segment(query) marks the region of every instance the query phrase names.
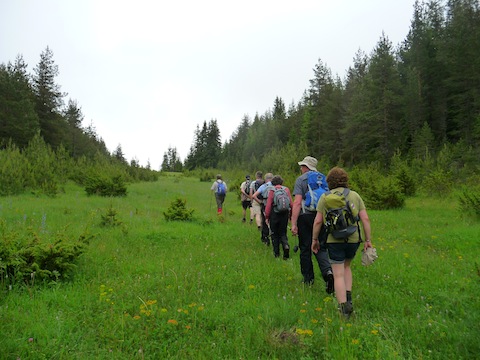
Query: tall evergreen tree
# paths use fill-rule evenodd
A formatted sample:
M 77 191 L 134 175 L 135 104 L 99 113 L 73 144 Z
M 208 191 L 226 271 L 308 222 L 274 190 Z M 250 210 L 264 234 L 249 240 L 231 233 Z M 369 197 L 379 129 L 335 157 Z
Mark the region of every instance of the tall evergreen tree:
M 462 139 L 470 146 L 480 143 L 480 135 L 477 131 L 480 127 L 480 5 L 479 0 L 449 0 L 444 40 L 439 56 L 443 59 L 449 72 L 445 80 L 448 92 L 447 104 L 448 120 L 447 136 L 449 140 L 455 143 Z
M 418 99 L 413 96 L 405 97 L 406 102 L 407 115 L 411 115 L 409 122 L 410 137 L 427 122 L 439 145 L 447 139 L 447 120 L 446 99 L 447 95 L 444 82 L 449 70 L 440 59 L 439 52 L 444 36 L 444 19 L 443 10 L 438 1 L 430 1 L 428 4 L 415 2 L 413 19 L 411 23 L 411 27 L 400 53 L 402 64 L 404 82 L 408 80 L 409 88 L 416 87 L 416 92 L 420 95 Z
M 63 115 L 69 126 L 68 129 L 70 135 L 66 145 L 68 146 L 73 157 L 78 157 L 80 144 L 83 131 L 81 127 L 82 122 L 84 118 L 81 109 L 75 100 L 69 99 L 67 108 L 64 111 Z
M 25 148 L 29 142 L 40 129 L 39 120 L 35 108 L 29 75 L 26 70 L 27 66 L 23 59 L 19 54 L 16 59 L 14 64 L 8 63 L 5 67 L 4 63 L 0 65 L 0 141 L 7 142 L 11 139 L 19 148 Z
M 112 157 L 118 161 L 123 164 L 128 164 L 128 163 L 123 152 L 122 148 L 120 144 L 119 143 L 117 147 L 112 154 Z
M 167 151 L 167 152 L 164 153 L 163 160 L 161 167 L 162 172 L 163 171 L 176 172 L 181 172 L 183 167 L 183 166 L 180 159 L 177 154 L 177 149 L 175 148 L 169 147 Z
M 194 134 L 194 142 L 192 145 L 185 161 L 185 166 L 187 169 L 204 168 L 215 168 L 219 162 L 222 151 L 222 147 L 220 133 L 218 126 L 217 121 L 212 119 L 208 124 L 204 121 L 201 131 L 198 125 Z
M 318 157 L 325 156 L 331 161 L 335 161 L 339 158 L 341 150 L 341 132 L 342 124 L 341 120 L 343 116 L 342 111 L 342 90 L 340 81 L 335 82 L 331 74 L 331 70 L 320 59 L 314 69 L 314 78 L 310 80 L 309 98 L 309 104 L 310 108 L 305 112 L 304 124 L 302 126 L 303 134 L 302 138 L 308 146 L 310 153 Z
M 205 162 L 204 167 L 208 167 L 215 168 L 220 160 L 220 158 L 222 151 L 222 146 L 220 132 L 217 121 L 212 119 L 209 123 L 206 136 L 205 151 L 206 152 L 205 157 Z
M 362 155 L 366 153 L 367 149 L 366 143 L 360 134 L 368 130 L 365 124 L 364 119 L 369 116 L 367 107 L 366 94 L 363 89 L 366 85 L 366 79 L 368 63 L 368 57 L 363 51 L 359 49 L 353 59 L 353 65 L 348 69 L 343 100 L 344 114 L 344 126 L 341 131 L 341 135 L 343 139 L 343 150 L 342 157 L 347 164 L 353 164 L 359 162 Z
M 41 135 L 49 145 L 55 148 L 63 141 L 66 129 L 66 125 L 61 115 L 61 107 L 63 104 L 63 97 L 67 94 L 63 94 L 60 90 L 60 86 L 54 81 L 59 73 L 58 67 L 54 62 L 53 57 L 53 53 L 48 46 L 40 55 L 40 60 L 35 69 L 35 74 L 33 78 L 33 87 L 36 99 L 36 111 L 38 115 L 40 123 Z
M 373 53 L 369 64 L 367 89 L 371 106 L 370 111 L 371 117 L 366 120 L 370 126 L 369 146 L 371 146 L 370 154 L 373 156 L 368 160 L 382 159 L 386 166 L 394 153 L 404 142 L 401 134 L 403 126 L 402 119 L 400 79 L 392 45 L 388 38 L 383 34 L 378 44 Z

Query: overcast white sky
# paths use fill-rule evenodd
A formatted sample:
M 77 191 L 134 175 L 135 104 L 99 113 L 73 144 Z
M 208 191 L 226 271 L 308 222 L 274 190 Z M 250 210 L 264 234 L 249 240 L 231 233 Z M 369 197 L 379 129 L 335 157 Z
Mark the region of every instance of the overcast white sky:
M 223 142 L 229 139 L 246 114 L 252 119 L 257 111 L 260 115 L 272 108 L 276 96 L 281 97 L 287 106 L 300 100 L 313 75 L 313 69 L 319 59 L 336 74 L 343 78 L 359 48 L 369 55 L 378 42 L 383 32 L 395 46 L 406 38 L 412 17 L 414 0 L 244 0 L 239 2 L 214 0 L 132 0 L 0 0 L 0 63 L 13 62 L 18 54 L 22 54 L 31 74 L 46 47 L 50 47 L 60 71 L 56 81 L 67 94 L 65 104 L 69 98 L 77 101 L 85 117 L 83 125 L 93 124 L 111 152 L 120 144 L 127 160 L 136 159 L 144 166 L 149 161 L 153 169 L 159 169 L 168 147 L 176 147 L 182 162 L 189 151 L 197 125 L 217 119 Z

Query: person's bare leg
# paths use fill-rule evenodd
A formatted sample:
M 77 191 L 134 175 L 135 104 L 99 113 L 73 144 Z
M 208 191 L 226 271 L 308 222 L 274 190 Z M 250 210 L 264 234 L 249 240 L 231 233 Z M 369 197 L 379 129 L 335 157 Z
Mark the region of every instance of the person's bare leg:
M 345 260 L 344 269 L 344 275 L 345 291 L 351 291 L 352 289 L 352 283 L 353 281 L 351 267 L 350 267 L 352 259 L 347 259 Z
M 334 283 L 335 293 L 337 300 L 338 304 L 342 304 L 346 302 L 346 295 L 345 272 L 345 265 L 342 263 L 338 264 L 332 264 L 332 268 L 334 279 Z

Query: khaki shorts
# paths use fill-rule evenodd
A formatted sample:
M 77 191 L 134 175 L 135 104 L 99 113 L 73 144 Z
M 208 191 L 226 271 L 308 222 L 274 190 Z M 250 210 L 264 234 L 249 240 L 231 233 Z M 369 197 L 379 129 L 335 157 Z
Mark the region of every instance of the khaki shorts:
M 260 217 L 261 213 L 261 205 L 254 200 L 253 199 L 252 204 L 251 211 L 253 215 L 257 215 L 257 213 Z

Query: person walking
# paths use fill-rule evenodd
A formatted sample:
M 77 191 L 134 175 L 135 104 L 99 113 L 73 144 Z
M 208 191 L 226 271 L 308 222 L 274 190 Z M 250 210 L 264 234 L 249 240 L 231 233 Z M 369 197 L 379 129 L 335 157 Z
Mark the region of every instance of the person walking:
M 261 208 L 261 203 L 253 198 L 253 195 L 264 182 L 263 178 L 263 174 L 261 171 L 257 171 L 255 175 L 255 180 L 251 182 L 250 189 L 251 209 L 251 213 L 252 213 L 254 218 L 257 225 L 258 230 L 261 231 L 262 227 Z
M 280 257 L 280 244 L 282 245 L 283 257 L 284 260 L 289 259 L 289 253 L 290 247 L 288 242 L 287 231 L 288 224 L 291 214 L 291 206 L 293 202 L 289 189 L 283 185 L 283 180 L 280 175 L 275 175 L 271 182 L 274 188 L 269 191 L 265 211 L 266 222 L 271 231 L 271 237 L 273 250 L 275 258 Z M 279 190 L 277 194 L 275 190 Z
M 253 213 L 251 209 L 252 203 L 251 205 L 250 190 L 250 175 L 246 175 L 245 180 L 241 185 L 240 187 L 241 195 L 241 203 L 243 212 L 243 216 L 242 221 L 244 224 L 246 221 L 246 217 L 247 209 L 250 209 L 250 224 L 254 223 L 253 222 Z
M 224 203 L 227 191 L 227 185 L 222 179 L 222 177 L 219 173 L 216 177 L 216 181 L 212 184 L 211 189 L 215 196 L 217 207 L 217 214 L 221 216 L 223 209 L 223 203 Z
M 318 162 L 316 158 L 307 155 L 302 161 L 298 162 L 302 173 L 296 180 L 294 187 L 293 194 L 294 199 L 291 220 L 291 230 L 293 237 L 298 235 L 300 254 L 300 265 L 304 283 L 311 286 L 314 282 L 314 268 L 312 260 L 312 233 L 316 212 L 307 209 L 302 205 L 306 197 L 308 190 L 308 171 L 317 171 L 316 167 Z M 334 292 L 334 280 L 332 268 L 329 261 L 327 252 L 324 245 L 319 251 L 313 253 L 317 262 L 326 285 L 326 292 L 330 294 Z M 317 235 L 321 242 L 326 242 L 326 232 L 324 227 Z
M 356 253 L 361 241 L 360 227 L 358 225 L 359 220 L 362 224 L 365 239 L 364 246 L 365 251 L 371 247 L 371 230 L 370 221 L 363 200 L 357 192 L 348 189 L 348 175 L 346 171 L 339 167 L 334 167 L 329 172 L 326 179 L 331 193 L 343 195 L 350 206 L 353 217 L 357 219 L 356 230 L 345 239 L 336 239 L 330 230 L 328 236 L 326 245 L 333 270 L 335 293 L 340 312 L 345 318 L 349 318 L 353 311 L 352 294 L 352 287 L 353 279 L 351 267 L 351 263 Z M 326 196 L 326 194 L 319 199 L 312 235 L 312 252 L 319 253 L 324 246 L 320 244 L 319 239 L 320 229 L 325 226 L 324 220 L 328 210 Z
M 253 193 L 252 197 L 252 201 L 255 201 L 259 203 L 261 208 L 261 240 L 265 245 L 270 246 L 270 230 L 265 220 L 265 210 L 266 202 L 268 195 L 268 191 L 273 188 L 271 181 L 273 177 L 273 173 L 265 173 L 265 182 Z

